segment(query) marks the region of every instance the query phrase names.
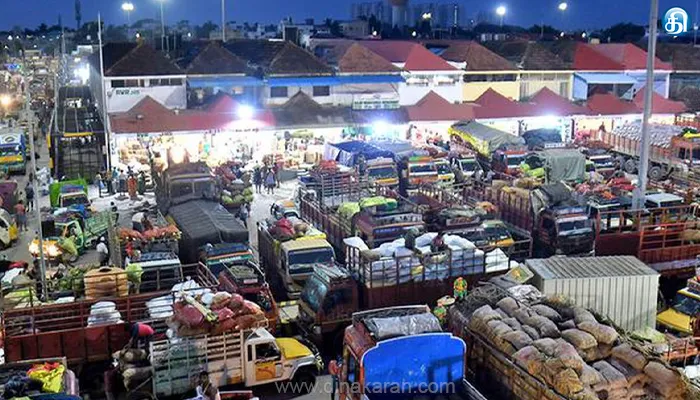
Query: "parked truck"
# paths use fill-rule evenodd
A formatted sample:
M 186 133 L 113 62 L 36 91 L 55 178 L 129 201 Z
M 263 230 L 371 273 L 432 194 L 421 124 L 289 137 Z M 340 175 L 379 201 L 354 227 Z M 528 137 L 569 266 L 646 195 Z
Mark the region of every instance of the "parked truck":
M 0 133 L 0 169 L 10 173 L 14 172 L 17 173 L 26 174 L 27 162 L 27 154 L 25 137 L 24 133 L 21 131 L 4 132 Z
M 688 280 L 686 287 L 677 292 L 670 306 L 659 313 L 656 317 L 657 324 L 661 330 L 666 330 L 684 335 L 693 335 L 693 319 L 700 315 L 700 279 L 693 277 Z
M 534 152 L 529 154 L 525 157 L 521 166 L 524 175 L 539 179 L 547 184 L 556 183 L 561 181 L 570 182 L 584 181 L 586 177 L 586 160 L 585 155 L 576 149 L 545 149 L 545 150 Z
M 525 141 L 521 138 L 474 121 L 467 121 L 452 125 L 448 130 L 451 148 L 457 149 L 461 146 L 467 146 L 478 154 L 480 163 L 485 170 L 491 170 L 515 176 L 519 171 L 520 164 L 527 153 Z
M 574 255 L 588 255 L 593 254 L 595 235 L 587 207 L 580 205 L 573 199 L 571 189 L 562 183 L 552 185 L 547 185 L 531 190 L 512 187 L 504 187 L 497 189 L 489 186 L 469 188 L 464 189 L 465 200 L 475 199 L 492 203 L 498 208 L 501 220 L 523 230 L 531 232 L 533 243 L 533 251 L 535 255 L 546 256 L 555 254 Z
M 331 244 L 323 238 L 300 238 L 283 242 L 277 239 L 270 233 L 268 224 L 263 221 L 258 223 L 258 245 L 261 262 L 272 286 L 275 295 L 279 299 L 297 299 L 306 281 L 319 265 L 333 265 L 335 261 L 335 253 Z
M 700 142 L 695 138 L 686 136 L 687 130 L 679 126 L 655 124 L 651 124 L 649 129 L 651 141 L 649 156 L 649 166 L 648 175 L 651 180 L 662 181 L 673 175 L 681 179 L 690 178 L 697 180 L 698 175 L 697 164 L 700 159 Z M 627 173 L 636 173 L 638 169 L 642 127 L 642 123 L 637 122 L 619 126 L 610 132 L 603 132 L 601 138 L 602 142 L 610 146 L 619 164 Z
M 49 187 L 50 201 L 51 208 L 64 208 L 87 207 L 91 205 L 88 195 L 88 185 L 86 179 L 76 179 L 74 180 L 64 181 L 52 183 Z
M 352 317 L 352 324 L 345 330 L 342 367 L 339 375 L 340 399 L 349 400 L 391 398 L 412 398 L 418 393 L 458 400 L 463 399 L 486 400 L 465 378 L 466 345 L 462 339 L 442 330 L 438 321 L 427 306 L 408 306 L 372 310 L 355 313 Z
M 64 260 L 63 255 L 75 251 L 68 259 L 75 259 L 89 248 L 96 246 L 100 237 L 105 237 L 110 227 L 114 223 L 111 211 L 91 212 L 79 212 L 67 210 L 55 215 L 42 215 L 43 246 L 44 254 L 48 259 L 58 262 Z M 29 245 L 29 252 L 34 258 L 39 258 L 39 241 L 36 237 Z
M 152 341 L 149 347 L 149 359 L 153 372 L 153 394 L 158 397 L 182 396 L 193 389 L 195 380 L 201 371 L 208 372 L 210 381 L 218 387 L 241 385 L 248 387 L 279 382 L 293 382 L 301 394 L 309 391 L 314 387 L 316 378 L 322 371 L 323 363 L 319 354 L 298 340 L 291 338 L 276 338 L 263 327 L 247 331 L 241 331 L 221 334 L 178 338 L 173 343 L 168 339 Z
M 394 189 L 398 187 L 399 179 L 397 168 L 391 152 L 367 142 L 361 141 L 350 141 L 331 144 L 331 143 L 326 144 L 327 149 L 326 154 L 332 155 L 331 159 L 341 164 L 355 169 L 361 178 L 371 184 Z

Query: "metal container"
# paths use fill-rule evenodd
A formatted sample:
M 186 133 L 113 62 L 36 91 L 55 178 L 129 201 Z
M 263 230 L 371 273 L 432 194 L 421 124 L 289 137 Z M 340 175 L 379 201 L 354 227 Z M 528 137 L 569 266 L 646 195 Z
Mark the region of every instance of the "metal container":
M 624 330 L 631 331 L 647 327 L 655 327 L 659 274 L 634 256 L 618 256 L 571 258 L 557 256 L 546 259 L 532 259 L 526 261 L 526 265 L 535 275 L 530 282 L 546 295 L 563 295 L 572 299 L 576 305 L 592 310 L 607 317 Z

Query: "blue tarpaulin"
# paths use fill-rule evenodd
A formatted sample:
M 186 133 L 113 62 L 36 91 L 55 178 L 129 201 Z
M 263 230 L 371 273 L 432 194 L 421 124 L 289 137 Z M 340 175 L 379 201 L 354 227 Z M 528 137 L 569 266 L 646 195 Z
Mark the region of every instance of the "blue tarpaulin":
M 370 399 L 376 399 L 397 398 L 398 393 L 408 394 L 425 393 L 435 394 L 439 392 L 450 393 L 460 387 L 464 374 L 464 357 L 467 349 L 464 341 L 448 333 L 430 333 L 386 340 L 378 343 L 378 345 L 365 353 L 361 362 L 364 368 L 364 381 L 365 391 Z
M 333 159 L 344 165 L 351 166 L 356 165 L 359 156 L 363 155 L 366 161 L 384 157 L 385 158 L 393 158 L 393 154 L 389 151 L 381 149 L 377 147 L 362 141 L 349 141 L 333 144 L 327 144 L 327 146 L 334 147 L 340 151 L 335 151 L 327 152 L 325 153 L 335 155 Z

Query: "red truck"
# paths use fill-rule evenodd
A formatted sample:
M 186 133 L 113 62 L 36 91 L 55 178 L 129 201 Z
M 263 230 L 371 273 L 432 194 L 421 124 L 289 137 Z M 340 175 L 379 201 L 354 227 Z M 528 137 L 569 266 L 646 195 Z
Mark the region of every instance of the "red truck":
M 170 295 L 172 283 L 168 282 L 156 291 L 120 297 L 104 298 L 92 300 L 79 300 L 71 303 L 42 305 L 8 310 L 3 314 L 2 329 L 4 338 L 5 358 L 8 362 L 42 358 L 65 357 L 70 364 L 80 364 L 90 362 L 110 360 L 113 352 L 121 350 L 130 338 L 124 323 L 147 322 L 159 333 L 165 332 L 165 319 L 152 317 L 163 308 L 149 310 L 148 302 L 159 297 Z M 179 283 L 191 277 L 202 287 L 215 288 L 219 283 L 202 264 L 182 266 Z M 102 301 L 110 301 L 115 303 L 120 319 L 119 323 L 87 324 L 94 322 L 91 318 L 91 307 Z

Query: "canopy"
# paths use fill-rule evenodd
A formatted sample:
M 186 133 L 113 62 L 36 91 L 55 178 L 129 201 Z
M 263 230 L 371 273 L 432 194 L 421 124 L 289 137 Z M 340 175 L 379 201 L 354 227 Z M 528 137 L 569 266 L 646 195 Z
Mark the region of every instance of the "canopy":
M 576 73 L 575 75 L 585 81 L 589 84 L 635 84 L 637 81 L 633 78 L 627 75 L 620 73 Z

